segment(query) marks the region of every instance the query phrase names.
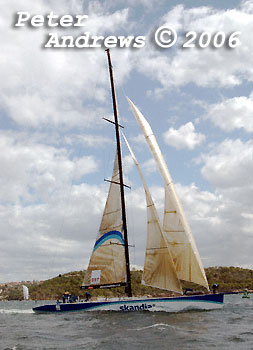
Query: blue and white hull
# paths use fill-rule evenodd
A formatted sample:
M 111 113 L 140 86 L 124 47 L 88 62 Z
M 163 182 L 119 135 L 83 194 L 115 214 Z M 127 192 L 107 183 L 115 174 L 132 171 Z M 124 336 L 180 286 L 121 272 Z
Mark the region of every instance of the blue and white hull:
M 224 299 L 224 294 L 220 293 L 221 294 L 212 294 L 187 296 L 156 298 L 134 298 L 102 300 L 94 301 L 71 303 L 63 303 L 39 306 L 32 309 L 35 312 L 59 312 L 82 311 L 121 311 L 125 312 L 138 311 L 148 311 L 179 312 L 181 311 L 198 309 L 207 310 L 216 309 L 222 307 Z

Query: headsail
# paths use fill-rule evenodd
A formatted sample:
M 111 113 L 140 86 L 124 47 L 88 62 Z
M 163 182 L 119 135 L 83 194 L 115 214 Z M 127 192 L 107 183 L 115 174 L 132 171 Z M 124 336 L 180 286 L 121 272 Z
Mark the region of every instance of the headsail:
M 168 245 L 166 243 L 162 230 L 159 217 L 147 185 L 137 160 L 129 144 L 124 135 L 123 136 L 140 175 L 145 190 L 147 209 L 147 240 L 144 269 L 142 280 L 143 284 L 158 288 L 172 291 L 182 293 L 182 289 L 178 278 L 176 272 L 172 259 Z
M 179 279 L 196 283 L 203 286 L 209 290 L 209 288 L 205 273 L 196 245 L 189 226 L 187 222 L 182 208 L 178 198 L 168 169 L 149 123 L 146 120 L 142 114 L 129 98 L 128 101 L 137 120 L 143 132 L 150 150 L 158 166 L 164 181 L 165 189 L 165 202 L 164 221 L 163 228 L 167 243 L 171 249 L 170 249 Z
M 93 250 L 83 284 L 82 288 L 99 288 L 105 286 L 110 286 L 125 285 L 126 279 L 126 266 L 125 259 L 124 240 L 122 234 L 122 218 L 120 194 L 118 158 L 116 154 L 113 174 L 107 200 L 104 211 L 97 238 Z

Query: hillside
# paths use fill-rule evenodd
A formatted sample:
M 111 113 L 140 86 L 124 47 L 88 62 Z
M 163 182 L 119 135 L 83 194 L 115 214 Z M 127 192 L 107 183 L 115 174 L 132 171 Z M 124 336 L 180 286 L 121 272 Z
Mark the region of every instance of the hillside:
M 66 290 L 72 294 L 82 297 L 85 292 L 80 289 L 85 271 L 74 271 L 45 281 L 37 282 L 30 282 L 8 283 L 0 285 L 0 298 L 10 300 L 22 300 L 22 285 L 24 284 L 28 286 L 30 294 L 30 298 L 34 300 L 47 300 L 61 298 L 61 296 Z M 219 292 L 225 292 L 242 291 L 244 288 L 253 289 L 253 270 L 236 267 L 210 267 L 206 269 L 206 273 L 210 288 L 215 283 L 219 284 Z M 152 288 L 141 285 L 141 277 L 142 271 L 131 271 L 133 295 L 138 296 L 144 295 L 159 296 L 169 295 L 167 291 Z M 107 297 L 124 295 L 124 288 L 115 288 L 113 289 L 92 290 L 92 296 L 102 296 Z M 195 291 L 201 292 L 205 289 L 189 283 L 184 283 L 184 288 L 191 288 Z

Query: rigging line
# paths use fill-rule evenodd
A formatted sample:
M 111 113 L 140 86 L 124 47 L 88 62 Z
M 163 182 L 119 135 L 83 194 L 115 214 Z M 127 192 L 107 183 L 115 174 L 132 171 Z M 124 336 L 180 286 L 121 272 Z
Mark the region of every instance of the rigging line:
M 126 198 L 126 202 L 128 203 L 127 208 L 128 221 L 128 225 L 132 227 L 129 230 L 129 235 L 133 244 L 128 246 L 134 248 L 130 251 L 133 252 L 133 259 L 131 255 L 131 259 L 132 265 L 136 265 L 136 251 L 135 246 L 136 248 L 135 239 L 135 224 L 133 208 L 133 199 L 132 192 L 128 192 Z M 131 187 L 130 188 L 131 190 Z
M 114 132 L 114 128 L 108 125 L 109 124 L 104 122 L 106 121 L 101 119 L 108 119 L 106 118 L 105 118 L 100 115 L 100 117 L 102 124 L 103 138 L 106 142 L 104 147 L 102 147 L 102 154 L 104 175 L 103 179 L 112 177 L 112 173 L 111 173 L 115 158 L 116 141 L 115 139 Z M 108 106 L 105 107 L 106 111 L 108 107 L 107 116 L 112 119 L 113 119 L 113 114 Z M 108 90 L 108 95 L 107 99 L 109 102 L 110 98 L 110 93 Z M 102 64 L 103 70 L 104 73 L 104 68 Z M 110 139 L 110 142 L 106 141 Z
M 129 223 L 131 223 L 131 230 L 129 230 L 131 233 L 131 239 L 133 243 L 133 258 L 131 258 L 132 264 L 135 265 L 136 265 L 136 248 L 135 250 L 136 245 L 135 238 L 136 234 L 135 223 L 139 220 L 135 220 L 134 215 L 134 200 L 132 191 L 127 197 L 127 202 L 128 200 L 129 204 L 127 207 L 128 211 L 127 209 L 129 219 Z M 126 145 L 125 141 L 124 143 L 123 141 L 122 146 L 124 145 L 124 148 L 127 148 Z M 120 131 L 124 138 L 125 136 L 122 130 Z M 127 153 L 129 154 L 129 150 L 127 149 Z M 131 161 L 132 159 L 131 155 L 130 157 Z M 133 163 L 134 165 L 134 162 L 132 161 Z M 135 170 L 135 165 L 134 168 Z
M 117 105 L 118 109 L 118 122 L 120 127 L 123 128 L 124 128 L 124 124 L 125 123 L 121 124 L 122 118 L 124 123 L 124 118 L 121 117 L 121 114 L 119 106 L 120 105 L 119 101 L 123 100 L 122 99 L 121 94 L 122 93 L 125 98 L 125 100 L 127 96 L 123 87 L 122 84 L 118 83 L 118 74 L 115 74 L 114 79 L 115 88 L 117 88 L 116 95 L 116 96 L 118 103 Z
M 133 198 L 130 192 L 125 196 L 126 204 L 128 203 L 130 205 L 126 205 L 127 214 L 128 220 L 128 227 L 131 221 L 131 223 L 132 229 L 128 230 L 128 235 L 131 239 L 133 243 L 132 245 L 128 244 L 128 247 L 132 247 L 133 255 L 133 259 L 131 255 L 131 264 L 135 265 L 136 263 L 136 251 L 135 246 L 136 248 L 135 239 L 135 223 L 133 211 Z M 117 73 L 114 78 L 114 82 L 118 92 L 121 90 L 122 93 L 126 100 L 126 93 L 123 86 L 117 83 Z M 123 124 L 121 123 L 122 117 L 121 119 L 121 114 L 118 107 L 118 123 L 120 128 L 124 128 L 124 123 Z M 123 168 L 125 167 L 124 164 L 124 155 L 122 158 Z M 121 139 L 121 143 L 122 149 L 124 146 L 124 141 L 123 143 Z M 129 152 L 124 152 L 125 154 L 129 154 Z M 122 130 L 119 131 L 123 134 Z M 131 190 L 131 187 L 127 186 L 125 186 L 130 188 Z M 123 117 L 123 122 L 124 122 L 124 118 Z
M 126 97 L 124 98 L 127 98 L 127 94 L 126 94 L 124 86 L 122 86 L 121 85 L 120 90 L 122 90 L 122 94 Z
M 105 146 L 106 147 L 102 147 L 102 156 L 103 168 L 104 174 L 103 172 L 104 178 L 104 179 L 108 177 L 111 178 L 112 176 L 111 172 L 112 164 L 112 159 L 114 162 L 115 155 L 112 154 L 112 148 L 110 144 L 109 147 Z M 109 127 L 109 129 L 107 124 L 103 122 L 103 126 L 102 128 L 103 134 L 103 138 L 105 141 L 108 137 L 108 133 L 112 133 L 113 130 Z M 111 135 L 110 134 L 110 139 L 112 139 Z M 114 144 L 115 144 L 114 140 L 113 143 Z
M 107 141 L 112 139 L 108 137 L 108 132 L 111 132 L 110 128 L 108 128 L 106 124 L 102 120 L 100 110 L 97 116 L 98 120 L 98 126 L 101 131 L 102 137 L 102 143 L 99 148 L 99 155 L 101 162 L 101 166 L 103 173 L 103 178 L 109 177 L 111 177 L 111 160 L 115 158 L 111 155 L 111 144 Z M 103 55 L 98 56 L 98 61 L 101 57 L 101 63 L 100 61 L 96 63 L 97 71 L 94 91 L 97 91 L 97 88 L 103 90 L 107 91 L 106 84 L 107 75 L 106 72 L 106 64 L 104 64 L 104 59 Z M 98 180 L 100 185 L 104 188 L 102 180 Z M 98 102 L 101 103 L 101 101 Z M 108 95 L 109 96 L 109 92 Z

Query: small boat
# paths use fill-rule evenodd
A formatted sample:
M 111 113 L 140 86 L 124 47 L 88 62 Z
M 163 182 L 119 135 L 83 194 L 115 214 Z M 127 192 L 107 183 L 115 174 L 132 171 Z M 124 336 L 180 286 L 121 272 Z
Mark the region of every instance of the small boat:
M 250 298 L 250 297 L 248 289 L 246 289 L 245 288 L 244 293 L 242 297 L 243 298 L 251 299 Z
M 120 134 L 111 60 L 109 50 L 107 50 L 114 115 L 114 122 L 116 135 L 117 147 L 112 177 L 102 219 L 99 230 L 84 279 L 82 288 L 88 290 L 99 288 L 125 287 L 126 297 L 119 299 L 114 298 L 108 299 L 93 300 L 71 303 L 60 303 L 35 307 L 33 311 L 38 312 L 94 311 L 102 310 L 107 311 L 157 311 L 174 312 L 192 309 L 202 309 L 207 310 L 222 307 L 224 297 L 223 293 L 215 294 L 210 294 L 208 283 L 202 263 L 193 237 L 174 187 L 170 174 L 154 135 L 150 126 L 142 114 L 130 99 L 127 99 L 146 139 L 149 148 L 158 166 L 164 182 L 165 200 L 164 216 L 162 225 L 154 203 L 136 158 L 126 139 L 125 140 L 143 183 L 145 191 L 147 211 L 147 237 L 145 259 L 142 280 L 142 284 L 169 291 L 174 292 L 174 296 L 162 297 L 132 297 L 127 227 L 122 166 Z M 209 293 L 198 295 L 182 295 L 183 293 L 181 281 L 189 281 L 205 287 Z

